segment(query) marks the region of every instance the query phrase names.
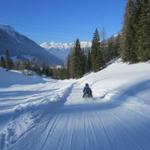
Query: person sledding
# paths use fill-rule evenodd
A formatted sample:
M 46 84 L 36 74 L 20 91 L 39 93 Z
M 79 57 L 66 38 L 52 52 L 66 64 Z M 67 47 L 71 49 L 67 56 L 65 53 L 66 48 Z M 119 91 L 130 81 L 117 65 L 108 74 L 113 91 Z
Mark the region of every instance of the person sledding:
M 88 83 L 86 83 L 84 88 L 83 91 L 83 98 L 88 97 L 93 97 L 91 88 L 90 88 Z

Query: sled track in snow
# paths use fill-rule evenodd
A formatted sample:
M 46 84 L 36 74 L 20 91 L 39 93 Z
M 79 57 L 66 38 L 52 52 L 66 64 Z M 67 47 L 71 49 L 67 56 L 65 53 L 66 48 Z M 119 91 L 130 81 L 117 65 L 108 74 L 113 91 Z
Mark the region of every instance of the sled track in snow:
M 135 107 L 131 107 L 126 104 L 124 105 L 118 101 L 119 105 L 112 105 L 111 103 L 105 104 L 89 102 L 73 104 L 70 103 L 70 101 L 76 101 L 75 99 L 80 98 L 79 102 L 84 100 L 81 100 L 81 94 L 80 89 L 76 83 L 75 85 L 69 90 L 73 92 L 70 95 L 66 93 L 67 100 L 65 104 L 60 105 L 60 108 L 58 109 L 50 115 L 46 113 L 43 120 L 32 130 L 24 135 L 21 139 L 14 144 L 9 150 L 18 150 L 26 148 L 26 150 L 93 150 L 129 150 L 149 150 L 150 146 L 149 140 L 150 138 L 150 128 L 149 130 L 150 122 L 150 109 L 147 107 L 143 107 L 144 105 Z M 147 114 L 142 112 L 141 110 L 147 112 Z M 138 97 L 135 98 L 138 99 Z
M 51 102 L 50 105 L 49 105 L 43 101 L 45 101 L 43 96 L 42 95 L 43 100 L 42 101 L 42 105 L 37 106 L 31 105 L 28 108 L 28 105 L 22 105 L 22 107 L 12 112 L 12 118 L 9 123 L 7 129 L 6 127 L 6 131 L 0 135 L 0 150 L 11 149 L 11 147 L 21 139 L 22 139 L 32 131 L 38 126 L 43 124 L 46 127 L 41 130 L 44 131 L 45 131 L 48 126 L 49 128 L 49 123 L 50 123 L 52 118 L 56 116 L 54 115 L 53 115 L 57 109 L 58 109 L 63 105 L 73 88 L 74 84 L 71 84 L 70 87 L 66 88 L 66 89 L 61 97 L 58 97 L 58 100 L 55 102 Z M 15 134 L 15 130 L 13 134 L 8 132 L 7 134 L 7 130 L 10 131 L 14 129 L 10 127 L 9 128 L 9 124 L 12 126 L 12 127 L 16 125 L 13 123 L 17 123 L 16 121 L 18 117 L 24 117 L 24 114 L 25 114 L 29 113 L 33 118 L 34 124 L 30 126 L 18 137 L 16 137 L 17 131 Z M 2 136 L 4 134 L 5 137 L 2 140 Z M 46 119 L 46 114 L 50 114 L 49 115 Z M 48 96 L 47 94 L 47 97 L 45 97 L 46 100 Z M 38 110 L 39 112 L 37 113 L 36 111 Z M 11 141 L 9 138 L 9 137 L 12 139 Z M 32 144 L 29 146 L 32 147 Z M 34 115 L 37 114 L 37 116 Z M 19 123 L 18 126 L 20 126 Z M 32 104 L 32 101 L 31 102 Z

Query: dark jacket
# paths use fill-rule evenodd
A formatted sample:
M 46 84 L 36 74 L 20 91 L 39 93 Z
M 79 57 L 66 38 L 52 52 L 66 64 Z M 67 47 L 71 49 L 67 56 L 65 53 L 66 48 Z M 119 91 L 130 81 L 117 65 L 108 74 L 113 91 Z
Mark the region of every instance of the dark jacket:
M 85 86 L 83 90 L 83 93 L 86 94 L 92 95 L 92 91 L 90 87 L 89 86 Z

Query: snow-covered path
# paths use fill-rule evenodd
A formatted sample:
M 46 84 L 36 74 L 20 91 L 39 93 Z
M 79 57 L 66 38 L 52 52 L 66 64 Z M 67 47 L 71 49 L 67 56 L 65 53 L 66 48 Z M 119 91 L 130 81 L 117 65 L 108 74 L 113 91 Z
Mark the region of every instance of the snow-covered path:
M 82 90 L 80 85 L 75 85 L 72 91 L 65 104 L 62 106 L 52 114 L 46 114 L 40 123 L 32 131 L 28 132 L 15 144 L 9 150 L 17 150 L 21 149 L 34 150 L 92 150 L 90 149 L 97 150 L 101 149 L 106 150 L 149 150 L 150 146 L 150 108 L 144 104 L 143 105 L 138 103 L 140 99 L 130 95 L 136 102 L 132 102 L 125 104 L 119 101 L 110 102 L 106 103 L 102 103 L 100 99 L 95 101 L 89 100 L 84 101 L 81 97 L 81 92 Z M 73 100 L 75 102 L 69 102 Z M 150 85 L 150 83 L 146 84 Z M 134 91 L 130 91 L 131 93 Z
M 38 77 L 27 77 L 17 73 L 1 71 L 2 76 L 0 80 L 2 84 L 0 88 L 0 150 L 101 150 L 150 150 L 150 69 L 150 63 L 145 63 L 130 65 L 116 62 L 100 72 L 90 74 L 78 80 L 71 80 L 59 81 L 51 79 L 47 79 Z M 87 81 L 89 83 L 93 91 L 94 99 L 82 99 L 82 88 Z M 8 76 L 9 82 L 3 79 Z M 17 81 L 12 79 L 17 78 Z

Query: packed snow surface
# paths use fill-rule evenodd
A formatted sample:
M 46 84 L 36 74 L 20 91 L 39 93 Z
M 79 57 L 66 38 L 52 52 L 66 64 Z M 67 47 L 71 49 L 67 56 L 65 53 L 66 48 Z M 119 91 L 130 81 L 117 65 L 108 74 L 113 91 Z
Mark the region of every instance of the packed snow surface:
M 63 150 L 145 150 L 150 150 L 150 89 L 150 63 L 142 63 L 130 65 L 119 62 L 115 62 L 99 72 L 87 74 L 83 78 L 76 80 L 55 80 L 34 75 L 35 76 L 27 76 L 23 75 L 19 72 L 13 71 L 6 71 L 0 68 L 0 146 L 0 150 Z M 82 99 L 82 90 L 85 83 L 89 83 L 94 95 L 93 99 Z

